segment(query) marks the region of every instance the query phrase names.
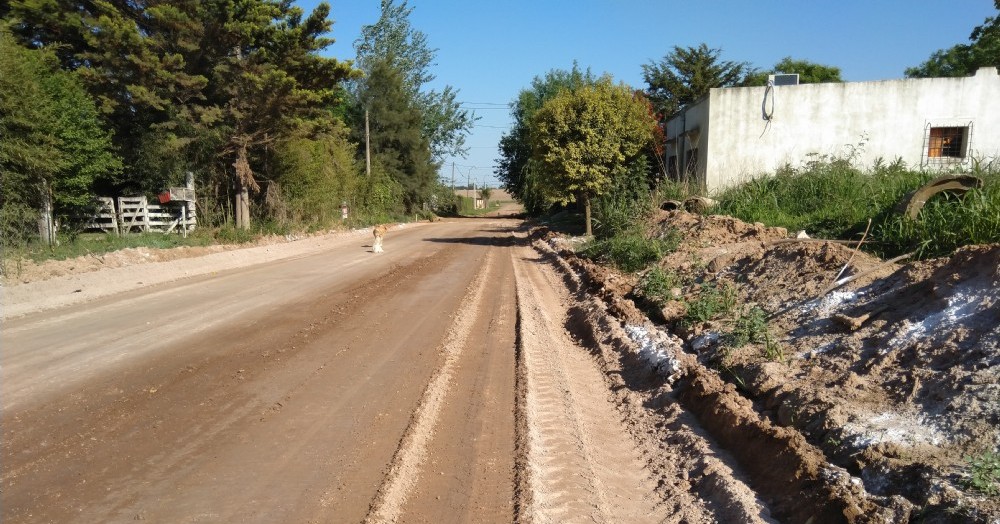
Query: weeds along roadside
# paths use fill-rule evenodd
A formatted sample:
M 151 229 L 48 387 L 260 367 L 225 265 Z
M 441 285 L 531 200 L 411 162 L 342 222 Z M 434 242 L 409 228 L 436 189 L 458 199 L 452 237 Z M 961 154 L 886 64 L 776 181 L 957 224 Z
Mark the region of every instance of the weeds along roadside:
M 908 170 L 900 163 L 876 165 L 865 172 L 841 161 L 820 160 L 799 170 L 788 168 L 770 178 L 753 179 L 718 196 L 719 205 L 711 214 L 730 215 L 747 222 L 757 222 L 794 231 L 804 229 L 813 237 L 857 241 L 871 219 L 871 229 L 864 249 L 886 258 L 912 252 L 919 260 L 948 255 L 964 245 L 1000 243 L 1000 170 L 996 166 L 978 167 L 971 173 L 983 180 L 983 187 L 961 195 L 939 194 L 928 202 L 916 220 L 904 217 L 897 208 L 907 195 L 942 173 Z M 688 271 L 680 272 L 659 264 L 662 259 L 648 253 L 665 250 L 661 239 L 674 237 L 675 231 L 652 236 L 636 228 L 624 228 L 595 239 L 577 252 L 584 257 L 611 265 L 629 274 L 635 286 L 630 297 L 651 317 L 673 315 L 665 322 L 683 331 L 686 325 L 711 324 L 718 337 L 716 360 L 712 360 L 727 380 L 742 388 L 741 377 L 731 369 L 730 351 L 746 346 L 756 356 L 746 361 L 747 349 L 739 353 L 743 362 L 785 362 L 789 358 L 768 323 L 767 312 L 754 303 L 739 303 L 738 281 L 730 283 L 705 281 Z M 963 486 L 970 492 L 995 497 L 1000 489 L 1000 468 L 996 452 L 988 451 L 966 457 Z M 665 248 L 666 252 L 676 248 L 676 243 Z M 684 336 L 694 344 L 698 339 Z
M 863 248 L 885 259 L 913 251 L 917 260 L 947 255 L 963 245 L 1000 243 L 1000 166 L 975 164 L 971 173 L 983 180 L 984 186 L 961 195 L 943 193 L 930 200 L 915 220 L 904 216 L 896 207 L 906 196 L 942 173 L 907 169 L 900 161 L 889 163 L 878 162 L 865 172 L 844 159 L 817 159 L 801 168 L 785 167 L 773 175 L 758 177 L 724 191 L 718 197 L 719 205 L 712 213 L 729 215 L 747 222 L 760 222 L 766 225 L 784 227 L 791 231 L 805 230 L 810 236 L 828 239 L 857 240 L 872 219 L 872 229 Z

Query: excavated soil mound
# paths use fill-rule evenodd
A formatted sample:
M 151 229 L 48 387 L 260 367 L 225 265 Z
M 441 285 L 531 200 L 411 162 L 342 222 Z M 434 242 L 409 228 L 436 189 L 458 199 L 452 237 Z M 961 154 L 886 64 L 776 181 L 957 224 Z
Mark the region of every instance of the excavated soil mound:
M 675 315 L 666 324 L 659 314 L 660 330 L 680 337 L 682 378 L 674 385 L 675 398 L 698 416 L 714 438 L 730 449 L 757 482 L 753 487 L 763 493 L 780 480 L 810 503 L 831 510 L 812 514 L 822 521 L 1000 522 L 1000 500 L 972 487 L 972 459 L 996 452 L 1000 443 L 1000 245 L 967 247 L 947 258 L 902 265 L 887 263 L 843 243 L 788 239 L 786 230 L 744 223 L 730 217 L 701 216 L 679 211 L 661 214 L 650 232 L 659 236 L 680 233 L 681 246 L 659 264 L 682 279 L 677 303 L 693 302 L 705 282 L 735 290 L 737 308 L 714 321 L 692 326 Z M 591 288 L 625 324 L 635 324 L 638 308 L 623 305 L 636 279 L 581 261 L 573 265 L 592 280 Z M 768 342 L 735 347 L 727 336 L 737 316 L 754 304 L 767 313 Z M 780 497 L 772 501 L 772 511 L 794 521 L 809 514 L 784 507 Z

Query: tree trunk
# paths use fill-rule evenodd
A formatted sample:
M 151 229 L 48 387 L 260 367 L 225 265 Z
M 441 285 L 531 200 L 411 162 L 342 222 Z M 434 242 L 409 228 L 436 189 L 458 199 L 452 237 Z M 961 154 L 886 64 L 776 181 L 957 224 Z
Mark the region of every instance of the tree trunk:
M 247 149 L 250 138 L 243 136 L 238 136 L 233 139 L 240 146 L 237 150 L 237 157 L 233 165 L 235 169 L 237 189 L 236 208 L 236 224 L 238 229 L 250 229 L 249 194 L 249 190 L 259 191 L 260 189 L 254 179 L 252 170 L 249 163 Z
M 235 220 L 237 229 L 250 229 L 249 196 L 249 190 L 245 184 L 241 180 L 237 180 L 237 193 L 235 199 Z
M 591 209 L 591 203 L 589 195 L 583 195 L 585 210 L 586 234 L 587 237 L 593 236 L 592 228 Z

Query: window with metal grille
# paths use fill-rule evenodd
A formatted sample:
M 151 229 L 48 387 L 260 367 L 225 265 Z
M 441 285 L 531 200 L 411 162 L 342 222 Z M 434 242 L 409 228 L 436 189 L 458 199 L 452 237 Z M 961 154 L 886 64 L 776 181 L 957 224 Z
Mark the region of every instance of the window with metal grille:
M 927 146 L 927 156 L 929 159 L 938 158 L 965 158 L 967 149 L 966 146 L 968 134 L 968 127 L 931 127 L 929 131 L 929 138 Z

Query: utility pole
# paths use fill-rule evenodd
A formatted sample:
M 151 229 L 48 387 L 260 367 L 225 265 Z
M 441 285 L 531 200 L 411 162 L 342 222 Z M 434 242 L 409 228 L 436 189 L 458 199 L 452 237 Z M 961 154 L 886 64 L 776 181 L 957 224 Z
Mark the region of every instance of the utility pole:
M 455 169 L 455 164 L 456 163 L 452 162 L 451 181 L 451 187 L 452 193 L 454 193 L 454 189 Z M 454 194 L 452 197 L 453 198 Z
M 467 188 L 472 188 L 470 189 L 474 192 L 475 189 L 471 176 L 475 168 L 474 166 L 473 166 L 469 168 L 468 177 Z M 470 198 L 474 198 L 474 195 L 470 195 L 469 194 Z
M 368 110 L 366 108 L 365 113 L 365 134 L 366 156 L 366 176 L 370 177 L 371 173 L 370 145 L 369 120 Z

